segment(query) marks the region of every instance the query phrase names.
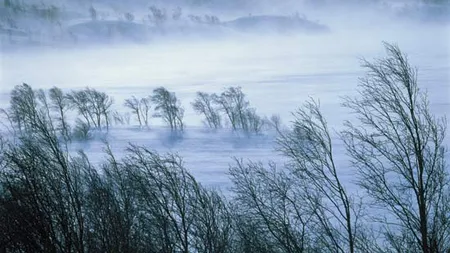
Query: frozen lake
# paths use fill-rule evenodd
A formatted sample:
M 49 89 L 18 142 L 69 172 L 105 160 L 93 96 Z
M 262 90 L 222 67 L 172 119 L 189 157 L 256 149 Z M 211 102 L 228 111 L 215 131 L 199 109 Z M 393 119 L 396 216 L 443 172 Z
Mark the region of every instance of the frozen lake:
M 140 130 L 133 126 L 114 128 L 107 139 L 117 154 L 130 142 L 144 145 L 159 151 L 174 151 L 183 156 L 187 167 L 202 183 L 226 189 L 230 184 L 226 175 L 233 156 L 256 161 L 282 160 L 274 150 L 274 133 L 253 137 L 238 136 L 226 130 L 213 133 L 202 127 L 201 118 L 195 114 L 190 105 L 197 91 L 210 92 L 220 92 L 226 87 L 239 85 L 259 114 L 265 115 L 278 114 L 284 123 L 288 123 L 292 118 L 290 113 L 300 106 L 309 96 L 320 100 L 322 109 L 331 129 L 339 130 L 344 119 L 349 119 L 348 112 L 340 106 L 342 96 L 355 94 L 358 78 L 364 76 L 364 71 L 360 66 L 360 57 L 371 59 L 384 56 L 382 41 L 397 43 L 403 51 L 407 53 L 412 64 L 418 67 L 420 88 L 428 90 L 432 109 L 437 115 L 450 117 L 450 30 L 448 26 L 424 26 L 412 25 L 354 30 L 338 29 L 329 34 L 313 36 L 261 36 L 230 38 L 217 41 L 196 41 L 163 43 L 144 45 L 108 45 L 77 48 L 26 50 L 11 52 L 2 52 L 0 74 L 0 107 L 6 107 L 9 99 L 9 93 L 13 86 L 25 82 L 36 88 L 46 89 L 57 86 L 65 90 L 78 89 L 88 86 L 105 92 L 114 98 L 117 109 L 124 110 L 123 100 L 132 96 L 150 95 L 154 88 L 162 86 L 176 93 L 186 110 L 185 117 L 187 128 L 182 139 L 172 140 L 157 118 L 151 120 L 151 130 Z M 101 161 L 103 144 L 99 141 L 92 141 L 75 148 L 83 148 L 95 162 Z M 353 172 L 345 166 L 346 162 L 338 142 L 337 152 L 343 175 L 351 177 Z

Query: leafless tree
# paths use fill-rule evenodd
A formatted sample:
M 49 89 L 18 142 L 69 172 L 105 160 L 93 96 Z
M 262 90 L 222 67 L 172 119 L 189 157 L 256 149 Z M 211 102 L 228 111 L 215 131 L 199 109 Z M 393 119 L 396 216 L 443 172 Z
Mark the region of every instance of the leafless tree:
M 141 118 L 143 121 L 145 126 L 148 127 L 149 125 L 149 115 L 151 107 L 151 98 L 152 97 L 148 96 L 140 99 L 140 106 Z
M 35 93 L 32 89 L 28 84 L 23 83 L 22 85 L 15 86 L 11 93 L 10 106 L 8 112 L 8 116 L 16 129 L 20 131 L 24 130 L 25 131 L 32 129 L 38 115 L 37 106 L 37 101 Z
M 342 176 L 335 162 L 332 139 L 325 120 L 321 113 L 317 102 L 310 100 L 294 114 L 293 126 L 287 130 L 282 130 L 277 119 L 273 120 L 279 134 L 277 149 L 289 160 L 285 166 L 279 169 L 275 163 L 270 162 L 267 169 L 263 164 L 250 162 L 246 164 L 239 160 L 230 169 L 231 178 L 234 186 L 233 190 L 236 196 L 234 203 L 236 210 L 240 210 L 233 216 L 241 221 L 238 227 L 239 242 L 247 247 L 253 243 L 260 242 L 263 248 L 251 248 L 246 250 L 253 251 L 286 252 L 352 252 L 373 251 L 377 249 L 376 244 L 372 245 L 370 241 L 373 237 L 365 231 L 366 227 L 362 223 L 362 208 L 361 203 L 356 201 L 356 197 L 349 194 L 342 181 Z M 257 234 L 251 233 L 256 230 Z
M 141 232 L 137 223 L 138 213 L 138 208 L 137 201 L 138 197 L 137 190 L 130 176 L 130 171 L 126 168 L 124 168 L 122 163 L 115 158 L 109 146 L 105 150 L 107 156 L 107 160 L 101 167 L 101 173 L 98 168 L 84 165 L 86 169 L 85 178 L 85 182 L 89 189 L 86 195 L 86 222 L 87 248 L 93 252 L 139 252 L 139 248 L 143 246 L 138 238 Z
M 245 120 L 243 125 L 247 132 L 255 133 L 259 133 L 264 129 L 262 128 L 266 125 L 267 121 L 256 113 L 256 109 L 252 108 L 248 108 L 246 111 L 245 116 Z
M 318 102 L 311 100 L 293 114 L 295 119 L 291 130 L 286 133 L 279 129 L 278 148 L 289 159 L 288 166 L 294 176 L 298 181 L 299 185 L 303 187 L 304 203 L 314 215 L 313 220 L 317 229 L 322 234 L 318 239 L 323 243 L 325 247 L 334 252 L 355 252 L 357 248 L 357 239 L 360 228 L 358 222 L 360 208 L 354 201 L 354 197 L 349 194 L 342 181 L 342 177 L 335 161 L 332 138 L 328 129 L 327 123 L 320 110 Z
M 197 92 L 197 96 L 195 100 L 192 104 L 193 108 L 197 113 L 202 114 L 206 117 L 205 118 L 207 124 L 210 128 L 214 128 L 216 129 L 221 127 L 221 117 L 219 113 L 218 114 L 218 109 L 214 103 L 217 99 L 217 95 L 215 94 L 210 94 L 202 92 Z
M 197 210 L 197 215 L 192 227 L 193 243 L 193 249 L 197 252 L 213 253 L 218 252 L 224 253 L 227 252 L 233 252 L 232 239 L 232 224 L 233 218 L 229 209 L 226 199 L 217 192 L 213 190 L 207 189 L 198 184 L 194 184 L 192 190 L 198 198 L 194 205 Z
M 367 70 L 367 76 L 361 79 L 359 85 L 359 98 L 346 97 L 344 105 L 353 111 L 357 119 L 357 123 L 346 122 L 347 130 L 342 133 L 347 149 L 359 174 L 359 184 L 387 215 L 379 220 L 385 226 L 385 238 L 392 248 L 402 251 L 407 248 L 413 252 L 448 252 L 450 248 L 450 204 L 449 173 L 445 163 L 445 153 L 444 140 L 446 128 L 446 119 L 436 117 L 431 113 L 426 93 L 420 90 L 417 81 L 417 70 L 409 65 L 407 57 L 397 46 L 386 43 L 387 57 L 371 62 L 364 60 L 363 65 Z
M 138 99 L 134 96 L 133 96 L 130 98 L 125 100 L 125 104 L 124 102 L 125 107 L 127 107 L 131 109 L 133 114 L 135 114 L 138 120 L 139 126 L 142 126 L 142 123 L 140 109 L 140 103 L 139 99 Z
M 137 188 L 139 198 L 137 202 L 142 216 L 138 218 L 143 226 L 142 235 L 146 235 L 143 239 L 149 242 L 148 247 L 160 252 L 171 252 L 175 251 L 184 252 L 229 252 L 231 223 L 226 204 L 217 193 L 203 188 L 183 166 L 181 158 L 172 154 L 160 155 L 143 147 L 130 146 L 128 154 L 121 162 L 126 169 L 130 171 L 133 179 L 133 185 Z
M 58 126 L 57 127 L 66 142 L 71 140 L 70 139 L 70 129 L 69 124 L 68 124 L 66 115 L 69 108 L 69 102 L 62 91 L 62 90 L 56 87 L 54 87 L 49 90 L 49 94 L 51 109 L 56 112 L 57 116 L 56 116 L 55 120 L 59 122 Z
M 108 131 L 110 122 L 111 107 L 114 101 L 106 93 L 98 91 L 94 89 L 87 88 L 79 91 L 73 91 L 65 96 L 70 101 L 71 107 L 77 110 L 80 115 L 84 118 L 86 124 L 100 130 L 105 124 Z
M 308 229 L 309 221 L 312 215 L 308 210 L 303 207 L 304 203 L 301 199 L 301 188 L 296 185 L 295 181 L 282 171 L 276 168 L 275 164 L 270 164 L 268 169 L 264 167 L 261 163 L 255 163 L 251 162 L 247 164 L 240 160 L 236 160 L 236 164 L 230 167 L 230 173 L 233 184 L 233 190 L 236 196 L 233 202 L 235 213 L 233 216 L 235 220 L 237 228 L 237 243 L 240 251 L 245 252 L 310 252 L 311 242 L 310 231 Z
M 224 91 L 218 98 L 217 96 L 216 102 L 224 112 L 228 119 L 234 131 L 242 127 L 242 122 L 244 122 L 245 112 L 249 105 L 249 102 L 245 100 L 245 95 L 242 91 L 240 87 L 230 87 Z
M 225 113 L 226 117 L 229 121 L 233 130 L 242 130 L 247 133 L 255 132 L 256 133 L 260 132 L 264 123 L 261 117 L 256 114 L 256 110 L 250 107 L 250 103 L 246 100 L 245 95 L 240 87 L 229 87 L 223 92 L 218 96 L 213 97 L 215 102 L 219 107 L 219 109 Z
M 11 223 L 7 229 L 8 237 L 22 233 L 10 246 L 19 250 L 24 249 L 44 252 L 73 251 L 83 252 L 84 246 L 84 222 L 82 212 L 83 197 L 80 176 L 80 171 L 71 165 L 68 155 L 61 147 L 58 137 L 58 131 L 54 128 L 46 95 L 43 91 L 34 91 L 26 84 L 14 88 L 12 96 L 23 95 L 20 99 L 16 97 L 11 100 L 12 115 L 22 109 L 19 119 L 20 125 L 23 129 L 10 139 L 6 148 L 1 152 L 5 165 L 0 172 L 0 187 L 4 191 L 2 195 L 2 208 L 6 208 L 6 217 L 13 220 L 22 219 L 19 224 Z M 14 142 L 17 138 L 20 142 Z M 18 208 L 14 211 L 10 208 Z
M 138 120 L 139 124 L 139 126 L 148 126 L 149 112 L 151 108 L 150 101 L 151 103 L 151 99 L 150 97 L 146 97 L 139 99 L 134 96 L 133 95 L 131 99 L 126 99 L 124 105 L 132 110 L 132 113 L 135 114 Z
M 161 87 L 154 89 L 153 94 L 151 101 L 156 105 L 154 110 L 158 113 L 157 115 L 161 117 L 170 127 L 171 131 L 183 131 L 184 127 L 183 119 L 184 115 L 184 110 L 181 106 L 180 102 L 176 97 L 175 93 L 169 91 L 163 87 Z

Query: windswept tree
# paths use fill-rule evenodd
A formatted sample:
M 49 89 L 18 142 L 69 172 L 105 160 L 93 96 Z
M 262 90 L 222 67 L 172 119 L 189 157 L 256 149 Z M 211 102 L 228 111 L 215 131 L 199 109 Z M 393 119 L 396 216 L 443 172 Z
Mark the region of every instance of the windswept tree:
M 71 108 L 76 109 L 81 116 L 83 117 L 84 121 L 89 127 L 93 127 L 100 130 L 105 126 L 109 130 L 110 121 L 111 107 L 113 103 L 113 99 L 103 92 L 98 91 L 90 88 L 88 88 L 78 91 L 73 91 L 65 96 L 70 102 Z
M 85 214 L 87 241 L 87 248 L 89 252 L 138 252 L 144 248 L 145 242 L 141 242 L 141 228 L 139 224 L 139 220 L 138 187 L 135 187 L 135 183 L 131 177 L 130 170 L 124 167 L 120 160 L 117 160 L 108 145 L 105 151 L 107 159 L 100 168 L 96 168 L 88 164 L 84 166 L 86 171 L 84 180 L 89 189 L 86 194 L 86 205 L 87 209 Z
M 21 100 L 16 97 L 11 102 L 12 114 L 16 113 L 18 109 L 22 110 L 20 121 L 23 129 L 9 139 L 1 155 L 4 164 L 1 168 L 0 175 L 0 187 L 1 219 L 10 220 L 2 230 L 11 241 L 0 248 L 12 251 L 56 252 L 71 251 L 83 252 L 84 246 L 84 221 L 82 211 L 83 196 L 80 175 L 81 171 L 73 167 L 66 151 L 62 148 L 58 133 L 53 124 L 48 102 L 45 93 L 41 90 L 33 91 L 30 86 L 24 84 L 15 88 L 12 95 L 22 94 Z
M 298 183 L 298 187 L 302 187 L 303 204 L 312 215 L 310 220 L 317 232 L 316 241 L 331 252 L 356 252 L 358 248 L 357 238 L 362 231 L 358 223 L 360 208 L 354 201 L 355 197 L 350 195 L 343 182 L 342 175 L 342 168 L 338 167 L 333 149 L 333 144 L 327 123 L 320 110 L 319 103 L 311 99 L 293 114 L 294 118 L 292 129 L 284 132 L 278 128 L 279 137 L 277 141 L 279 150 L 285 156 L 289 158 L 287 166 Z
M 151 107 L 151 97 L 149 96 L 139 99 L 134 96 L 130 98 L 125 100 L 125 101 L 124 105 L 132 110 L 132 113 L 136 115 L 140 127 L 144 126 L 148 127 L 149 114 Z
M 226 116 L 233 130 L 242 130 L 248 133 L 253 132 L 259 133 L 264 123 L 263 119 L 256 114 L 256 110 L 250 107 L 250 103 L 246 98 L 244 93 L 242 91 L 241 87 L 229 87 L 223 92 L 219 96 L 215 96 L 214 99 L 215 103 L 219 106 L 219 108 Z
M 28 84 L 24 83 L 22 85 L 18 85 L 12 90 L 11 94 L 10 105 L 9 109 L 5 111 L 8 117 L 13 125 L 14 130 L 20 131 L 25 130 L 23 131 L 29 130 L 33 128 L 37 118 L 38 117 L 37 100 L 35 92 Z
M 50 107 L 55 113 L 57 115 L 55 119 L 58 123 L 57 128 L 60 132 L 66 142 L 70 140 L 71 137 L 70 132 L 70 127 L 67 121 L 67 117 L 66 116 L 70 106 L 69 101 L 60 88 L 54 87 L 49 90 Z
M 391 248 L 399 252 L 408 249 L 412 252 L 434 253 L 450 251 L 450 200 L 449 172 L 445 162 L 446 151 L 444 144 L 446 125 L 445 119 L 436 117 L 431 113 L 428 99 L 426 93 L 420 90 L 417 81 L 417 70 L 410 65 L 406 55 L 395 45 L 385 44 L 388 56 L 371 62 L 364 60 L 362 65 L 367 71 L 367 75 L 359 81 L 359 97 L 354 98 L 347 97 L 344 105 L 353 111 L 357 119 L 356 123 L 346 122 L 347 129 L 343 134 L 347 149 L 359 174 L 359 184 L 386 215 L 377 214 L 380 222 L 384 225 L 384 235 Z
M 279 169 L 275 163 L 270 163 L 267 167 L 260 163 L 250 162 L 246 164 L 239 160 L 230 169 L 236 197 L 235 205 L 243 222 L 242 226 L 250 226 L 254 229 L 239 228 L 241 241 L 250 240 L 243 245 L 249 245 L 251 241 L 262 242 L 268 252 L 281 248 L 281 252 L 313 252 L 317 251 L 336 252 L 357 252 L 367 248 L 366 239 L 362 226 L 358 220 L 362 218 L 360 214 L 361 208 L 343 184 L 342 173 L 335 162 L 332 139 L 326 122 L 320 111 L 318 103 L 310 100 L 294 114 L 293 126 L 287 130 L 281 130 L 274 119 L 279 135 L 277 142 L 277 148 L 287 159 L 287 164 Z M 252 234 L 252 230 L 261 231 L 256 234 Z
M 245 95 L 242 91 L 240 87 L 229 87 L 217 97 L 216 102 L 220 107 L 221 111 L 222 109 L 229 121 L 233 130 L 238 130 L 236 129 L 242 128 L 242 124 L 245 120 L 244 119 L 246 110 L 249 106 L 249 102 L 245 99 Z
M 266 125 L 267 126 L 271 126 L 266 124 L 269 121 L 265 118 L 263 118 L 256 113 L 256 109 L 254 108 L 249 108 L 246 110 L 245 119 L 244 128 L 247 132 L 256 133 L 260 133 Z
M 153 90 L 153 96 L 150 98 L 155 105 L 155 110 L 158 114 L 156 115 L 159 116 L 170 126 L 171 131 L 183 131 L 184 127 L 183 119 L 184 115 L 184 110 L 181 106 L 181 104 L 174 93 L 169 91 L 163 87 L 160 87 Z
M 236 163 L 230 167 L 230 173 L 233 184 L 233 191 L 235 196 L 233 200 L 233 214 L 235 225 L 236 248 L 240 252 L 311 252 L 314 244 L 318 246 L 320 242 L 313 243 L 312 239 L 316 233 L 310 229 L 310 222 L 312 214 L 308 209 L 304 208 L 304 202 L 301 198 L 303 188 L 300 183 L 273 163 L 269 164 L 269 169 L 262 164 L 253 162 L 245 163 L 241 160 L 236 160 Z
M 217 95 L 215 94 L 210 94 L 202 92 L 197 92 L 197 96 L 195 100 L 192 104 L 194 110 L 199 114 L 203 114 L 205 117 L 205 121 L 207 125 L 211 128 L 213 128 L 217 129 L 221 127 L 221 117 L 215 104 L 215 102 L 217 99 Z
M 133 220 L 134 223 L 139 222 L 142 226 L 141 235 L 143 241 L 147 243 L 147 248 L 157 252 L 226 252 L 230 249 L 231 221 L 226 204 L 216 192 L 204 189 L 184 167 L 181 158 L 174 154 L 161 155 L 144 147 L 130 146 L 126 156 L 121 162 L 124 169 L 128 170 L 133 180 L 132 186 L 137 190 L 140 216 Z

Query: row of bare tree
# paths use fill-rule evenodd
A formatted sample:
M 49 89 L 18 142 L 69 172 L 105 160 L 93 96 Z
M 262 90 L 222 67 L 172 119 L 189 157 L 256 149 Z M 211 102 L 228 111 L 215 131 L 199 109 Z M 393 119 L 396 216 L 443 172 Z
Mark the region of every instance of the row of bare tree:
M 70 92 L 66 94 L 59 88 L 55 87 L 47 91 L 41 90 L 34 90 L 26 83 L 15 87 L 11 94 L 11 104 L 9 108 L 0 111 L 9 124 L 3 124 L 13 132 L 30 130 L 32 120 L 36 117 L 32 109 L 37 107 L 36 111 L 47 114 L 47 120 L 52 121 L 54 128 L 58 130 L 59 136 L 68 141 L 75 139 L 81 140 L 89 139 L 91 130 L 108 131 L 111 124 L 130 124 L 130 113 L 121 114 L 113 109 L 113 99 L 105 93 L 89 88 Z M 249 103 L 240 87 L 229 87 L 219 95 L 198 92 L 195 100 L 192 104 L 194 111 L 204 116 L 206 126 L 216 129 L 222 128 L 224 122 L 231 127 L 233 131 L 242 131 L 246 133 L 260 133 L 264 127 L 272 126 L 270 120 L 258 116 L 255 109 L 250 107 Z M 131 111 L 140 127 L 149 127 L 151 118 L 161 118 L 172 131 L 180 132 L 184 131 L 184 109 L 176 95 L 163 87 L 153 89 L 153 94 L 139 98 L 134 96 L 124 101 L 124 106 Z M 71 120 L 75 114 L 76 121 Z
M 232 182 L 231 197 L 226 199 L 218 191 L 204 187 L 186 169 L 181 158 L 173 154 L 160 154 L 145 147 L 130 145 L 119 160 L 107 145 L 105 149 L 106 159 L 101 166 L 93 166 L 85 154 L 69 155 L 64 144 L 68 142 L 60 131 L 62 113 L 56 114 L 50 108 L 56 104 L 53 98 L 47 103 L 44 94 L 26 92 L 27 85 L 13 91 L 10 102 L 21 114 L 10 114 L 14 131 L 12 136 L 2 135 L 0 145 L 0 252 L 251 252 L 406 252 L 445 253 L 450 251 L 450 176 L 445 162 L 446 154 L 444 142 L 446 127 L 445 120 L 434 116 L 430 111 L 426 94 L 418 89 L 416 70 L 409 65 L 406 56 L 395 46 L 386 43 L 388 57 L 371 62 L 363 62 L 368 74 L 359 82 L 359 97 L 347 97 L 343 105 L 354 113 L 357 120 L 345 123 L 345 130 L 337 134 L 345 145 L 351 168 L 340 167 L 334 150 L 336 138 L 332 136 L 317 101 L 309 100 L 294 113 L 295 119 L 288 129 L 276 123 L 278 133 L 277 148 L 287 159 L 287 164 L 266 164 L 238 159 L 230 166 L 229 173 Z M 357 176 L 351 183 L 342 176 L 353 169 Z

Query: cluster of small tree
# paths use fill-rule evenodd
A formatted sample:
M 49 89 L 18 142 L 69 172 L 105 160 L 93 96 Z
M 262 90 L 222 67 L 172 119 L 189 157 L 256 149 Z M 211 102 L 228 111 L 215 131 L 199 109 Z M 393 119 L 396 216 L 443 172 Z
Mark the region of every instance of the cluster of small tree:
M 198 113 L 204 115 L 206 123 L 210 128 L 218 128 L 222 127 L 223 118 L 225 118 L 233 130 L 242 130 L 245 132 L 260 133 L 268 121 L 256 114 L 255 108 L 250 107 L 250 103 L 246 98 L 240 87 L 229 87 L 219 95 L 215 94 L 209 94 L 201 92 L 198 92 L 195 100 L 192 104 L 194 110 Z
M 52 123 L 54 128 L 58 130 L 59 136 L 67 140 L 75 139 L 84 140 L 89 139 L 93 130 L 100 131 L 104 130 L 108 131 L 113 123 L 118 124 L 125 124 L 130 122 L 128 117 L 112 109 L 114 100 L 104 92 L 89 88 L 71 91 L 65 94 L 60 88 L 55 87 L 47 91 L 41 90 L 34 90 L 26 83 L 15 87 L 11 94 L 11 105 L 7 110 L 1 110 L 3 114 L 10 123 L 10 127 L 15 131 L 21 131 L 29 128 L 30 118 L 36 118 L 29 113 L 42 112 L 47 115 L 46 120 Z M 246 133 L 260 133 L 269 121 L 256 114 L 256 110 L 251 107 L 240 87 L 229 87 L 219 95 L 198 92 L 195 100 L 192 104 L 194 110 L 198 113 L 204 115 L 206 124 L 211 128 L 221 129 L 223 121 L 230 125 L 233 131 L 242 131 Z M 152 95 L 140 98 L 133 97 L 125 99 L 124 106 L 128 108 L 135 117 L 140 127 L 149 127 L 150 118 L 161 118 L 173 132 L 182 132 L 184 128 L 184 109 L 176 95 L 162 86 L 153 90 Z M 69 116 L 77 115 L 73 127 Z
M 268 120 L 257 115 L 255 108 L 251 108 L 240 87 L 229 87 L 219 95 L 214 93 L 210 94 L 202 92 L 197 92 L 197 96 L 192 104 L 194 111 L 204 116 L 206 125 L 211 128 L 217 129 L 223 127 L 224 120 L 235 131 L 239 130 L 248 133 L 260 133 L 264 126 L 268 126 Z M 184 126 L 183 120 L 184 110 L 175 94 L 162 87 L 153 90 L 152 96 L 148 96 L 140 99 L 133 97 L 125 100 L 125 106 L 129 108 L 135 116 L 140 126 L 144 126 L 148 127 L 148 120 L 152 102 L 155 106 L 155 113 L 151 116 L 156 117 L 161 117 L 173 131 L 183 130 Z
M 149 118 L 150 110 L 152 107 L 152 102 L 154 106 L 154 113 L 150 116 L 161 118 L 169 126 L 172 131 L 183 131 L 184 127 L 183 119 L 184 115 L 184 110 L 179 100 L 176 96 L 174 92 L 169 91 L 163 87 L 160 87 L 153 90 L 153 95 L 145 97 L 139 99 L 133 96 L 132 98 L 125 100 L 125 106 L 130 109 L 136 117 L 140 127 L 144 126 L 147 127 L 149 126 Z
M 180 158 L 172 154 L 161 155 L 142 147 L 130 146 L 125 157 L 119 160 L 108 150 L 109 159 L 100 167 L 93 167 L 82 152 L 77 156 L 70 156 L 59 146 L 54 132 L 47 128 L 43 130 L 47 136 L 20 135 L 20 144 L 5 143 L 1 153 L 0 200 L 0 251 L 5 252 L 226 252 L 231 244 L 231 225 L 226 204 L 221 196 L 215 191 L 204 188 L 186 171 Z
M 106 159 L 101 166 L 93 166 L 85 154 L 70 155 L 64 147 L 65 139 L 59 138 L 65 105 L 58 99 L 47 100 L 44 91 L 35 92 L 27 85 L 16 87 L 11 96 L 11 107 L 8 112 L 14 130 L 13 135 L 0 137 L 0 252 L 256 252 L 412 252 L 437 253 L 450 251 L 450 181 L 448 168 L 445 163 L 445 121 L 431 114 L 426 94 L 418 89 L 416 71 L 408 63 L 406 56 L 395 46 L 386 44 L 388 57 L 372 62 L 363 62 L 369 74 L 360 81 L 358 97 L 347 97 L 343 105 L 355 113 L 356 121 L 345 123 L 346 129 L 339 134 L 358 176 L 353 187 L 364 190 L 364 196 L 357 196 L 343 180 L 344 169 L 337 164 L 334 149 L 335 145 L 318 102 L 310 100 L 297 110 L 291 126 L 287 128 L 275 124 L 279 134 L 277 148 L 288 160 L 283 166 L 273 163 L 245 162 L 237 158 L 228 171 L 233 185 L 231 198 L 225 198 L 221 194 L 198 183 L 184 166 L 181 158 L 174 154 L 160 154 L 145 147 L 130 145 L 119 160 L 107 145 L 105 149 Z M 159 97 L 154 102 L 168 94 L 156 88 Z M 50 97 L 61 97 L 55 89 Z
M 0 110 L 10 124 L 8 127 L 14 132 L 34 132 L 36 126 L 48 125 L 49 128 L 58 132 L 58 138 L 62 138 L 65 140 L 70 140 L 72 136 L 82 136 L 87 137 L 90 130 L 95 129 L 101 130 L 105 128 L 108 129 L 111 123 L 110 115 L 113 113 L 111 108 L 113 101 L 109 96 L 102 92 L 89 88 L 64 94 L 62 90 L 56 87 L 53 88 L 48 91 L 40 90 L 33 90 L 29 85 L 24 83 L 15 87 L 11 94 L 10 108 Z M 75 126 L 72 130 L 68 117 L 69 111 L 75 112 L 81 119 L 77 117 Z
M 139 99 L 134 96 L 133 95 L 131 99 L 126 99 L 124 105 L 133 111 L 131 112 L 136 115 L 138 122 L 140 127 L 144 126 L 148 127 L 149 125 L 149 114 L 151 107 L 150 103 L 151 101 L 151 97 L 147 96 Z
M 147 16 L 148 20 L 156 26 L 160 27 L 169 22 L 171 17 L 173 21 L 177 21 L 182 20 L 183 12 L 181 7 L 177 7 L 172 10 L 170 16 L 170 9 L 169 11 L 164 8 L 159 8 L 153 5 L 149 9 L 150 13 Z M 191 14 L 187 16 L 191 22 L 196 23 L 202 24 L 215 25 L 220 24 L 220 21 L 218 17 L 214 15 L 205 15 L 203 16 Z
M 204 15 L 203 17 L 198 15 L 194 15 L 192 14 L 188 16 L 191 22 L 201 24 L 216 25 L 220 24 L 220 20 L 217 16 L 213 15 Z
M 112 98 L 105 93 L 89 88 L 69 92 L 65 94 L 61 89 L 55 87 L 47 91 L 41 90 L 33 90 L 29 85 L 24 83 L 15 87 L 11 94 L 11 104 L 9 108 L 0 110 L 10 124 L 5 125 L 15 132 L 20 131 L 28 131 L 37 117 L 35 114 L 42 113 L 47 117 L 43 118 L 58 132 L 58 137 L 68 141 L 72 139 L 85 140 L 89 139 L 93 130 L 100 131 L 104 130 L 108 131 L 113 122 L 117 124 L 122 124 L 129 123 L 129 118 L 112 109 L 114 102 Z M 140 126 L 148 127 L 150 117 L 160 117 L 169 126 L 172 131 L 182 132 L 184 128 L 183 118 L 184 114 L 184 110 L 181 105 L 175 94 L 162 87 L 154 90 L 152 96 L 143 97 L 139 99 L 133 96 L 132 98 L 126 99 L 124 104 L 136 117 Z M 77 116 L 74 126 L 71 126 L 72 121 L 68 119 L 74 112 Z M 150 115 L 152 106 L 155 106 L 153 115 Z

